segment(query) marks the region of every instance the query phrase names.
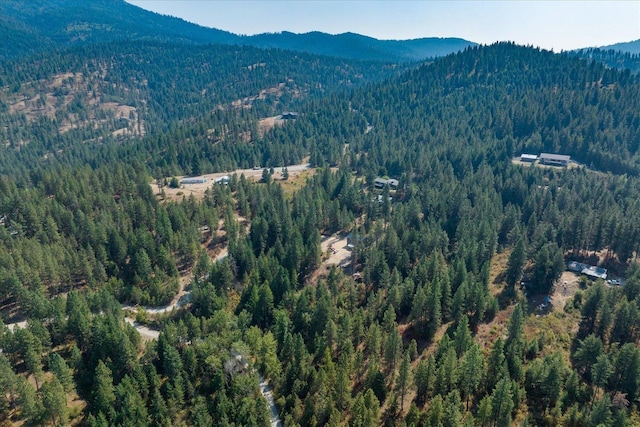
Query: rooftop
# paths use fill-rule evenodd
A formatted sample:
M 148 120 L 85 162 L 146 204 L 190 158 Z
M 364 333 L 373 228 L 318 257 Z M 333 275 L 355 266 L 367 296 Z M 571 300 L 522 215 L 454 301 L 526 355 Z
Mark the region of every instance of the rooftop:
M 577 262 L 578 261 L 570 261 L 567 265 L 568 269 L 575 272 L 581 273 L 593 278 L 597 278 L 606 279 L 607 275 L 607 269 L 600 267 L 590 265 Z
M 374 184 L 383 186 L 388 184 L 388 185 L 392 187 L 396 187 L 399 185 L 399 181 L 395 179 L 376 178 L 374 181 Z
M 571 156 L 567 155 L 556 154 L 546 153 L 541 153 L 539 157 L 541 158 L 539 159 L 545 159 L 561 161 L 569 161 Z

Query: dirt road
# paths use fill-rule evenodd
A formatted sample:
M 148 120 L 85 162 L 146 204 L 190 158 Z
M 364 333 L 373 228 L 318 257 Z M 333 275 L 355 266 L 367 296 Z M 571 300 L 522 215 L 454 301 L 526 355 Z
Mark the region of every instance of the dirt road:
M 573 298 L 574 295 L 579 288 L 580 275 L 569 271 L 564 271 L 558 281 L 554 285 L 554 289 L 550 299 L 551 304 L 554 310 L 561 312 L 564 310 L 564 306 L 568 299 Z

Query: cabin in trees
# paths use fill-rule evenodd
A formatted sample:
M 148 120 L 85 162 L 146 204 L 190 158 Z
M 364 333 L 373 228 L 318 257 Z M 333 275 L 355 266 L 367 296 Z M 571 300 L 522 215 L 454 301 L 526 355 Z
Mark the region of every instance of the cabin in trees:
M 298 118 L 299 114 L 296 112 L 283 112 L 281 116 L 281 119 L 284 120 L 294 120 Z
M 607 269 L 595 266 L 585 264 L 574 261 L 570 261 L 567 265 L 568 270 L 585 275 L 592 279 L 606 279 L 607 275 Z
M 352 250 L 359 243 L 365 243 L 365 239 L 364 236 L 359 235 L 355 235 L 352 233 L 350 233 L 346 236 L 347 240 L 347 248 L 348 250 Z
M 566 155 L 553 154 L 547 153 L 541 153 L 539 157 L 540 163 L 544 165 L 559 166 L 567 167 L 570 161 L 570 156 Z
M 392 189 L 397 189 L 399 184 L 399 180 L 392 179 L 376 178 L 374 181 L 374 187 L 379 189 L 383 189 L 387 184 Z
M 521 162 L 534 163 L 538 158 L 538 156 L 534 154 L 523 154 L 525 153 L 521 154 L 520 160 Z
M 207 179 L 203 177 L 191 177 L 187 178 L 183 178 L 180 183 L 184 185 L 187 184 L 199 184 L 206 183 Z

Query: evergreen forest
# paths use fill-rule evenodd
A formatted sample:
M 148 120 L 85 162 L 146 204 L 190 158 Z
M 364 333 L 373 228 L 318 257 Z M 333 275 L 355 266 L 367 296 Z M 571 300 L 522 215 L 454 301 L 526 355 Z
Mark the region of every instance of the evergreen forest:
M 0 425 L 38 426 L 438 426 L 640 426 L 640 96 L 640 77 L 623 63 L 605 65 L 594 50 L 588 58 L 507 43 L 477 46 L 421 64 L 365 61 L 246 46 L 206 45 L 156 39 L 139 41 L 110 40 L 37 51 L 0 62 Z M 521 153 L 571 155 L 568 168 L 522 163 Z M 604 268 L 615 281 L 566 271 L 570 260 Z M 227 173 L 226 181 L 209 180 L 199 194 L 182 178 Z

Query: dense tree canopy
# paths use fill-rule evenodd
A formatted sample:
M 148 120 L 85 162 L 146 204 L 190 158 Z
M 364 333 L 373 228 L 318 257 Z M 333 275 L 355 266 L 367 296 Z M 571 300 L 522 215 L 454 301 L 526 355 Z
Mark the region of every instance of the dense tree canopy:
M 27 327 L 0 328 L 0 382 L 8 392 L 0 396 L 0 417 L 11 422 L 24 419 L 33 425 L 63 423 L 72 418 L 94 425 L 267 425 L 270 415 L 258 385 L 262 376 L 274 389 L 276 406 L 285 425 L 512 425 L 635 425 L 638 419 L 640 270 L 634 262 L 640 240 L 638 152 L 640 145 L 640 85 L 636 76 L 564 55 L 505 43 L 467 50 L 385 81 L 299 103 L 301 117 L 244 142 L 241 135 L 256 117 L 253 112 L 210 111 L 209 101 L 186 102 L 179 89 L 172 90 L 182 54 L 177 48 L 149 45 L 149 61 L 165 49 L 175 49 L 174 59 L 145 77 L 175 104 L 159 110 L 146 98 L 149 135 L 121 144 L 92 145 L 69 136 L 68 160 L 24 164 L 41 149 L 58 147 L 37 138 L 18 152 L 11 144 L 1 150 L 6 175 L 0 181 L 0 290 L 3 316 L 28 319 Z M 151 178 L 252 165 L 282 166 L 301 162 L 307 155 L 313 167 L 303 177 L 277 181 L 273 170 L 265 168 L 261 182 L 233 175 L 227 185 L 212 185 L 200 198 L 188 197 L 172 201 L 150 191 Z M 535 317 L 536 302 L 550 295 L 568 259 L 592 257 L 626 277 L 624 288 L 587 282 L 563 306 Z M 166 315 L 141 309 L 128 317 L 159 329 L 159 337 L 144 344 L 119 304 L 162 305 L 172 300 L 180 288 L 180 274 L 192 278 L 188 303 Z M 584 165 L 570 168 L 525 167 L 511 160 L 522 151 L 568 153 Z M 322 238 L 337 233 L 351 233 L 350 265 L 343 269 L 325 264 Z M 132 78 L 142 56 L 122 56 L 134 64 L 113 74 L 111 87 Z M 227 127 L 219 144 L 205 138 L 213 123 Z M 398 179 L 398 186 L 376 188 L 377 177 Z M 86 402 L 81 414 L 72 412 L 69 398 Z M 224 246 L 228 255 L 215 263 L 209 257 Z M 242 92 L 242 81 L 227 88 L 234 97 Z M 529 283 L 526 297 L 516 284 L 521 280 Z M 263 87 L 246 79 L 248 93 Z M 277 69 L 280 52 L 269 52 Z

